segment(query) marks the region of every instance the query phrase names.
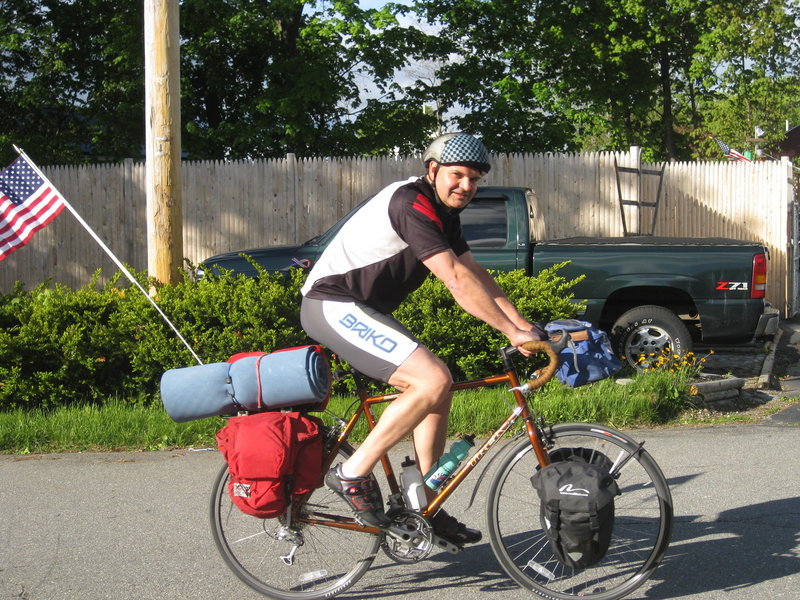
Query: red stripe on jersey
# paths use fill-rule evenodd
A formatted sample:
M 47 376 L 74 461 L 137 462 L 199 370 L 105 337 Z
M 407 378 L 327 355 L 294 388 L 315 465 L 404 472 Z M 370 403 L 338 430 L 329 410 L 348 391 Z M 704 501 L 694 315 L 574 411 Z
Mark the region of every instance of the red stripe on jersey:
M 412 208 L 420 212 L 433 221 L 442 232 L 443 230 L 443 223 L 436 213 L 434 207 L 429 199 L 422 194 L 417 194 L 415 201 L 412 205 Z

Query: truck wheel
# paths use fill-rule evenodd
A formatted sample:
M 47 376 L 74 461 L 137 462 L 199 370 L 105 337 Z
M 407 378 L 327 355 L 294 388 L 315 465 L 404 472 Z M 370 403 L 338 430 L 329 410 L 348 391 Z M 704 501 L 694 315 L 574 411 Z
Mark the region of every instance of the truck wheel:
M 624 357 L 627 362 L 636 369 L 642 369 L 655 365 L 658 359 L 666 354 L 684 354 L 692 351 L 692 341 L 688 329 L 676 315 L 664 307 L 653 305 L 644 305 L 632 309 L 626 312 L 617 319 L 610 332 L 618 354 Z

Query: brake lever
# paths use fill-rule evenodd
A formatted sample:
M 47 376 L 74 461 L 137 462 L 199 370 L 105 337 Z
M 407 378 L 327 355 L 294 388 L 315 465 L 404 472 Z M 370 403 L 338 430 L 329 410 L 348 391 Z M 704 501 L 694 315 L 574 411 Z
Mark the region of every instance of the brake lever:
M 557 354 L 566 348 L 568 344 L 570 339 L 570 335 L 565 329 L 560 329 L 551 333 L 557 334 L 552 336 L 551 336 L 548 342 L 553 350 Z M 556 336 L 555 340 L 551 339 Z

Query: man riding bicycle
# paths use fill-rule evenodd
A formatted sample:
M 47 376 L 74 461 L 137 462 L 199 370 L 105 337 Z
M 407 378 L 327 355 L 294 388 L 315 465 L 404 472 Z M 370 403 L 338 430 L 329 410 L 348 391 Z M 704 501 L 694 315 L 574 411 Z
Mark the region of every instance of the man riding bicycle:
M 381 457 L 412 431 L 417 464 L 425 474 L 444 452 L 451 401 L 451 375 L 446 365 L 391 315 L 407 295 L 420 286 L 430 272 L 442 281 L 462 308 L 504 334 L 514 346 L 544 338 L 544 334 L 521 316 L 488 272 L 475 261 L 461 230 L 459 214 L 475 196 L 479 180 L 490 170 L 488 153 L 481 141 L 465 133 L 449 133 L 434 139 L 423 155 L 425 175 L 389 185 L 364 204 L 340 229 L 311 271 L 302 290 L 301 323 L 311 337 L 330 348 L 360 372 L 402 390 L 400 395 L 387 407 L 377 425 L 347 461 L 332 468 L 326 476 L 326 485 L 347 500 L 359 519 L 366 524 L 386 528 L 391 522 L 384 512 L 378 487 L 370 473 Z M 480 541 L 482 535 L 440 510 L 431 519 L 436 534 L 458 545 Z

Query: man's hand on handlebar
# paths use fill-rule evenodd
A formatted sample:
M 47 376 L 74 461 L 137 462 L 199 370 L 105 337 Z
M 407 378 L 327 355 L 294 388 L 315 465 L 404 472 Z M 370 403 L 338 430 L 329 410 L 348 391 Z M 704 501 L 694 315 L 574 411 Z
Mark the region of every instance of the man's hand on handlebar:
M 513 336 L 509 336 L 509 340 L 514 347 L 518 349 L 523 356 L 531 356 L 531 352 L 521 346 L 527 342 L 544 340 L 548 339 L 546 333 L 537 327 L 534 327 L 529 330 L 518 330 Z
M 530 332 L 538 336 L 538 340 L 542 340 L 544 341 L 548 340 L 548 334 L 540 323 L 533 323 Z

